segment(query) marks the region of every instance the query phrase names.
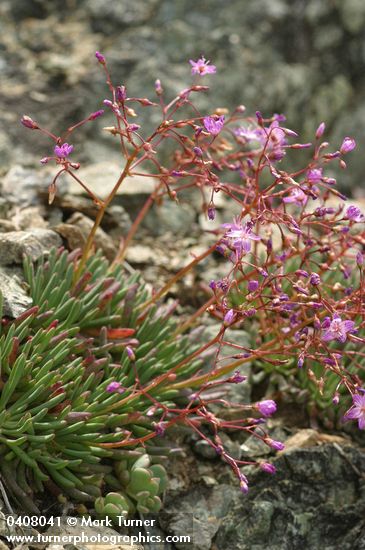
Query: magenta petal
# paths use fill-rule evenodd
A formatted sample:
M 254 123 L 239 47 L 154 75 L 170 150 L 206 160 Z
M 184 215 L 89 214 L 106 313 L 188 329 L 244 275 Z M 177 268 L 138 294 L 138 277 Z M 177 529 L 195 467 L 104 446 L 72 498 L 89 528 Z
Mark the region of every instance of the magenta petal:
M 342 343 L 345 343 L 346 341 L 346 337 L 347 339 L 346 333 L 345 331 L 341 331 L 341 335 L 340 333 L 337 337 L 337 340 Z
M 365 414 L 363 413 L 361 417 L 358 420 L 358 425 L 359 429 L 364 430 L 365 428 Z
M 354 404 L 358 405 L 360 407 L 365 407 L 365 396 L 363 395 L 358 394 L 354 394 L 352 397 Z
M 322 336 L 322 340 L 327 342 L 332 340 L 336 338 L 335 337 L 331 330 L 327 330 Z
M 347 320 L 342 323 L 342 325 L 347 333 L 353 330 L 355 326 L 355 323 L 353 321 Z
M 360 407 L 353 407 L 346 412 L 345 417 L 347 419 L 357 419 L 361 417 L 362 415 L 361 410 L 358 408 Z

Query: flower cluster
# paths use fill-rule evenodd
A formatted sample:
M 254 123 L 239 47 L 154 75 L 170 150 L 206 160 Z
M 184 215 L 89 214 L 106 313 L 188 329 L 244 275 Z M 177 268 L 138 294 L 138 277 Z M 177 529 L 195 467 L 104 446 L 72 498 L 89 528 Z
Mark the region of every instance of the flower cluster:
M 305 373 L 319 395 L 324 395 L 326 383 L 330 379 L 332 389 L 331 404 L 339 404 L 348 391 L 353 397 L 353 404 L 344 418 L 358 420 L 360 429 L 364 427 L 364 405 L 362 391 L 365 363 L 362 348 L 364 344 L 364 282 L 363 257 L 365 244 L 364 215 L 358 205 L 345 206 L 346 197 L 339 191 L 331 170 L 331 162 L 346 167 L 343 157 L 356 148 L 356 142 L 347 136 L 337 150 L 329 152 L 329 142 L 321 141 L 325 131 L 324 122 L 318 126 L 312 143 L 296 141 L 298 134 L 285 126 L 285 115 L 278 114 L 265 118 L 258 110 L 253 118 L 245 116 L 245 109 L 241 104 L 231 113 L 222 108 L 206 113 L 200 113 L 193 102 L 193 95 L 208 92 L 203 76 L 216 74 L 216 67 L 203 57 L 190 63 L 195 82 L 172 98 L 168 98 L 160 80 L 155 81 L 155 101 L 130 95 L 125 86 L 113 84 L 105 56 L 97 51 L 96 58 L 105 74 L 111 95 L 101 102 L 115 123 L 103 129 L 118 140 L 126 163 L 109 197 L 101 201 L 76 173 L 80 165 L 69 160 L 74 147 L 66 141 L 75 130 L 106 113 L 101 109 L 71 127 L 61 136 L 53 135 L 26 115 L 20 120 L 25 127 L 48 135 L 54 143 L 54 155 L 43 159 L 42 163 L 53 161 L 58 169 L 50 188 L 50 199 L 54 197 L 58 177 L 63 174 L 76 180 L 97 205 L 98 214 L 78 263 L 75 279 L 82 281 L 84 268 L 93 249 L 95 233 L 125 177 L 139 174 L 141 164 L 148 163 L 150 175 L 155 178 L 156 186 L 135 220 L 113 263 L 120 263 L 142 220 L 155 201 L 177 200 L 182 191 L 198 189 L 202 200 L 202 210 L 209 220 L 215 220 L 218 208 L 215 202 L 217 194 L 226 195 L 239 209 L 239 214 L 211 233 L 215 238 L 208 250 L 197 256 L 138 310 L 139 320 L 166 294 L 176 281 L 213 252 L 221 255 L 222 277 L 207 284 L 206 303 L 178 331 L 187 331 L 207 312 L 222 323 L 218 334 L 188 357 L 180 359 L 148 386 L 137 380 L 135 390 L 152 404 L 145 415 L 154 417 L 154 437 L 163 437 L 171 424 L 181 422 L 200 435 L 235 472 L 243 492 L 248 490 L 248 483 L 240 467 L 252 463 L 268 473 L 275 473 L 275 467 L 269 463 L 242 461 L 232 457 L 225 450 L 219 435 L 221 428 L 236 429 L 260 439 L 272 450 L 281 451 L 284 443 L 270 438 L 264 428 L 265 421 L 277 410 L 276 401 L 264 399 L 254 404 L 234 404 L 241 415 L 240 420 L 217 416 L 216 406 L 227 403 L 218 387 L 245 382 L 246 377 L 239 368 L 250 362 L 265 368 L 287 368 L 289 372 Z M 182 391 L 188 403 L 181 408 L 170 407 L 157 399 L 159 385 L 169 382 L 171 391 Z M 189 377 L 179 380 L 179 375 L 196 358 L 205 354 L 208 350 L 216 350 L 211 368 L 207 373 L 192 369 Z M 152 133 L 148 133 L 137 123 L 139 110 L 147 108 L 161 110 L 161 121 Z M 229 343 L 227 328 L 251 331 L 254 335 L 251 346 Z M 285 170 L 285 157 L 288 150 L 299 150 L 306 159 L 296 171 Z M 111 380 L 105 388 L 106 395 L 125 395 L 126 388 L 119 380 Z M 177 146 L 168 168 L 160 152 L 167 139 Z M 130 361 L 134 363 L 139 342 L 125 350 Z M 224 347 L 234 348 L 232 354 L 221 364 L 221 352 Z M 145 439 L 136 437 L 135 444 L 143 443 Z

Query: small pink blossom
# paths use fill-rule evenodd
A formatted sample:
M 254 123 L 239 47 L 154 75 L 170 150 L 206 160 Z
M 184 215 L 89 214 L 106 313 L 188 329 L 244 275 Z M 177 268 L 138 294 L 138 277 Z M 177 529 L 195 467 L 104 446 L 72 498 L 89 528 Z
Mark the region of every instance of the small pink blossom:
M 322 340 L 326 342 L 334 340 L 344 343 L 347 339 L 347 334 L 352 333 L 355 329 L 355 324 L 353 321 L 349 320 L 342 321 L 339 315 L 335 314 L 332 319 L 332 321 L 325 319 L 321 327 L 325 330 L 322 336 Z
M 353 402 L 353 406 L 348 410 L 344 416 L 344 420 L 358 420 L 358 426 L 361 430 L 365 429 L 365 394 L 359 394 L 357 393 L 352 395 Z
M 257 235 L 252 232 L 253 222 L 249 221 L 244 224 L 240 221 L 235 221 L 234 223 L 221 225 L 228 230 L 225 234 L 225 237 L 229 239 L 231 246 L 235 249 L 239 256 L 240 256 L 251 251 L 251 240 L 258 241 L 262 239 Z
M 307 171 L 307 178 L 309 182 L 313 183 L 317 183 L 321 181 L 323 176 L 323 169 L 321 168 L 314 168 Z
M 220 116 L 214 115 L 213 116 L 209 116 L 204 118 L 203 121 L 204 126 L 207 131 L 211 134 L 215 136 L 219 134 L 221 131 L 223 127 L 225 119 L 224 115 Z
M 365 220 L 365 216 L 364 215 L 358 207 L 354 205 L 350 205 L 346 210 L 346 212 L 345 217 L 351 221 L 360 222 Z
M 65 143 L 60 146 L 58 145 L 55 146 L 54 151 L 55 155 L 59 158 L 67 158 L 72 152 L 74 147 L 72 146 L 74 145 L 70 145 L 67 143 Z
M 283 202 L 286 203 L 292 203 L 297 205 L 298 206 L 304 206 L 307 202 L 308 200 L 308 196 L 299 188 L 294 188 L 288 196 L 283 198 Z
M 113 381 L 106 387 L 106 391 L 110 393 L 114 393 L 115 392 L 120 393 L 120 394 L 125 392 L 125 390 L 119 382 L 115 381 Z
M 201 58 L 196 61 L 190 60 L 189 61 L 189 62 L 192 67 L 191 71 L 192 75 L 198 74 L 197 75 L 203 76 L 207 74 L 215 74 L 216 72 L 216 66 L 214 65 L 210 65 L 210 61 L 207 61 L 203 55 Z

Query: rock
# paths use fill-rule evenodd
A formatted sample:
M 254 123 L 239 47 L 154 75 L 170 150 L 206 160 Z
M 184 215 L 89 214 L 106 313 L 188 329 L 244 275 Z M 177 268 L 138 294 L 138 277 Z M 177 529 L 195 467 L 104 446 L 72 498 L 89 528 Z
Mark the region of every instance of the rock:
M 209 459 L 213 459 L 213 460 L 217 458 L 217 454 L 215 450 L 208 444 L 208 442 L 202 439 L 200 439 L 194 443 L 194 449 L 195 453 L 205 458 Z
M 43 254 L 47 254 L 52 247 L 60 247 L 62 244 L 61 238 L 54 231 L 47 229 L 34 229 L 27 231 L 13 231 L 6 233 L 0 233 L 0 265 L 22 264 L 23 260 L 23 256 L 26 255 L 30 257 L 33 262 L 39 259 Z
M 12 159 L 11 149 L 11 145 L 8 138 L 7 133 L 0 130 L 0 164 L 1 170 L 9 166 Z
M 158 0 L 150 0 L 148 3 L 143 0 L 134 0 L 132 3 L 127 0 L 121 0 L 116 3 L 110 3 L 106 4 L 101 0 L 87 0 L 85 8 L 91 17 L 93 28 L 96 32 L 102 32 L 107 34 L 111 34 L 117 30 L 130 25 L 134 26 L 139 25 L 149 20 L 158 4 Z
M 247 496 L 242 497 L 237 490 L 228 512 L 222 523 L 214 542 L 218 548 L 230 548 L 230 550 L 260 550 L 265 547 L 274 550 L 291 550 L 295 548 L 322 548 L 328 550 L 348 550 L 364 548 L 361 541 L 365 540 L 365 493 L 362 476 L 365 466 L 365 452 L 350 446 L 341 447 L 336 444 L 326 444 L 322 446 L 303 449 L 294 449 L 283 453 L 273 461 L 277 469 L 277 474 L 273 477 L 259 470 L 250 475 L 250 490 Z
M 143 221 L 142 226 L 149 231 L 151 235 L 157 237 L 169 232 L 175 235 L 184 236 L 191 235 L 196 218 L 196 214 L 194 210 L 190 205 L 178 204 L 167 198 L 161 205 L 154 205 L 148 213 Z
M 0 179 L 2 190 L 2 194 L 9 200 L 18 206 L 22 205 L 26 206 L 38 203 L 38 194 L 41 189 L 46 191 L 56 172 L 54 168 L 46 167 L 42 169 L 36 170 L 25 168 L 19 165 L 11 166 L 9 171 Z M 60 180 L 58 187 L 58 192 L 62 192 L 64 185 Z
M 229 485 L 221 485 L 208 488 L 205 486 L 195 487 L 186 494 L 173 495 L 169 495 L 166 500 L 164 508 L 159 515 L 159 521 L 164 531 L 166 531 L 174 535 L 187 535 L 191 537 L 191 542 L 176 542 L 175 547 L 179 550 L 189 550 L 193 547 L 196 550 L 210 550 L 212 546 L 212 541 L 229 510 L 235 494 L 237 490 Z M 228 548 L 226 545 L 222 544 L 220 548 Z
M 126 254 L 126 260 L 130 263 L 136 265 L 150 264 L 157 265 L 161 264 L 161 259 L 157 253 L 151 247 L 140 244 L 135 244 L 128 248 Z
M 292 449 L 305 448 L 311 447 L 327 443 L 335 443 L 343 445 L 350 442 L 346 438 L 336 435 L 321 433 L 313 429 L 302 429 L 297 432 L 293 435 L 289 437 L 285 440 L 285 450 L 282 452 L 286 452 Z
M 86 166 L 82 166 L 77 173 L 80 180 L 98 197 L 102 199 L 106 198 L 112 190 L 123 170 L 123 163 L 119 164 L 105 161 Z M 151 177 L 134 176 L 125 178 L 118 191 L 118 195 L 120 203 L 123 207 L 123 198 L 126 200 L 131 197 L 144 201 L 155 189 L 155 182 Z M 84 189 L 74 180 L 70 178 L 67 181 L 67 192 L 73 195 L 87 195 Z
M 54 228 L 61 236 L 67 240 L 68 245 L 71 250 L 78 248 L 83 248 L 90 232 L 93 226 L 93 221 L 80 213 L 74 213 L 67 221 L 67 223 L 63 223 L 56 226 Z M 112 239 L 99 227 L 96 233 L 94 242 L 97 249 L 101 249 L 106 257 L 110 260 L 114 260 L 117 250 Z
M 3 297 L 3 315 L 14 318 L 17 317 L 30 307 L 31 307 L 32 301 L 22 284 L 22 274 L 21 270 L 17 270 L 1 267 L 0 270 L 0 291 Z
M 4 233 L 17 230 L 17 228 L 11 221 L 4 219 L 0 219 L 0 232 L 4 232 Z
M 16 225 L 16 230 L 24 230 L 36 228 L 47 228 L 48 224 L 44 217 L 45 213 L 41 214 L 41 209 L 38 205 L 21 209 L 17 209 L 11 218 L 12 222 Z

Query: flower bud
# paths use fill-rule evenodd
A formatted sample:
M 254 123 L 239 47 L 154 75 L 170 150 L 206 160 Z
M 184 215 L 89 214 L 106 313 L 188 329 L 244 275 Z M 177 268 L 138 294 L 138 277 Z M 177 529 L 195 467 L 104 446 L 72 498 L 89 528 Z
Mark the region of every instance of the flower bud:
M 316 273 L 313 272 L 310 276 L 310 282 L 313 286 L 317 286 L 320 285 L 321 281 L 321 280 L 320 276 Z
M 125 86 L 118 86 L 116 89 L 116 96 L 117 100 L 122 102 L 126 100 L 127 98 L 126 90 Z
M 39 125 L 28 116 L 24 114 L 20 121 L 23 126 L 30 129 L 39 129 Z
M 276 467 L 272 464 L 264 462 L 263 462 L 261 463 L 260 464 L 260 469 L 267 473 L 274 474 L 276 473 Z
M 163 89 L 161 85 L 161 82 L 158 78 L 155 82 L 155 90 L 157 95 L 162 95 L 163 91 Z
M 94 120 L 99 117 L 103 115 L 104 114 L 104 110 L 100 109 L 102 110 L 99 110 L 90 114 L 88 118 L 90 120 Z
M 203 156 L 203 152 L 201 148 L 199 147 L 194 147 L 193 149 L 193 153 L 194 152 L 196 156 L 202 157 Z
M 353 138 L 347 137 L 345 137 L 340 148 L 340 153 L 342 154 L 346 154 L 352 151 L 356 146 L 356 142 Z
M 259 286 L 259 282 L 256 280 L 252 280 L 248 282 L 248 288 L 249 292 L 253 292 L 256 291 Z
M 98 51 L 96 51 L 95 54 L 96 59 L 97 59 L 100 64 L 105 65 L 106 61 L 105 57 Z
M 321 122 L 316 131 L 315 135 L 316 139 L 319 139 L 324 133 L 326 126 L 324 122 Z
M 267 416 L 265 417 L 270 416 L 276 412 L 277 406 L 274 400 L 265 400 L 264 401 L 258 402 L 256 406 L 258 410 L 262 415 Z
M 233 322 L 235 318 L 235 313 L 232 308 L 225 314 L 223 321 L 224 326 L 226 327 L 230 326 Z
M 285 447 L 285 446 L 282 442 L 274 440 L 270 438 L 267 438 L 263 441 L 273 449 L 279 451 L 283 450 Z

